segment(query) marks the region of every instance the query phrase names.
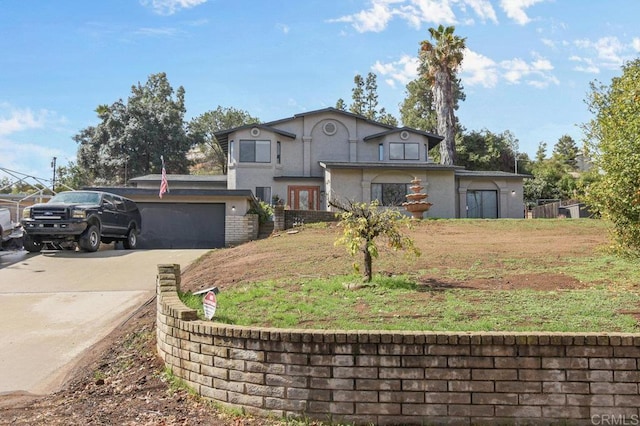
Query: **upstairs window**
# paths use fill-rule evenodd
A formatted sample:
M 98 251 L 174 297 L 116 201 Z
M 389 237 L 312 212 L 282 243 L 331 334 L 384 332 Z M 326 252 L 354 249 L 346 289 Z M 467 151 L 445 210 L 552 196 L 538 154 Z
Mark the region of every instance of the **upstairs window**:
M 391 142 L 393 143 L 389 143 L 389 158 L 392 160 L 419 160 L 419 144 L 415 143 L 395 143 Z
M 239 161 L 246 163 L 267 163 L 271 162 L 270 140 L 240 140 L 239 155 L 240 153 Z
M 277 141 L 277 151 L 276 156 L 277 164 L 281 164 L 281 142 L 279 141 Z

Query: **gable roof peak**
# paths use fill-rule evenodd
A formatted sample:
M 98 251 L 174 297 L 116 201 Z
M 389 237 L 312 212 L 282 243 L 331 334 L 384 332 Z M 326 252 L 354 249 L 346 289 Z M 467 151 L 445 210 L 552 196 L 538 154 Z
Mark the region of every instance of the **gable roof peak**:
M 327 113 L 333 113 L 358 119 L 389 129 L 396 129 L 396 127 L 388 124 L 372 120 L 362 115 L 342 110 L 332 107 L 327 107 L 325 108 L 308 111 L 296 114 L 292 117 L 264 123 L 269 126 L 307 116 L 322 114 Z

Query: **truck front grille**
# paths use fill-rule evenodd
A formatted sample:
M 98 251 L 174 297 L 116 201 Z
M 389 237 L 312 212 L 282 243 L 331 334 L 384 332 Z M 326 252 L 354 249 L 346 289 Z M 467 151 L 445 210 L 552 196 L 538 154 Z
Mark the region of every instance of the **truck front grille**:
M 33 219 L 42 220 L 65 220 L 68 218 L 68 214 L 67 209 L 62 207 L 56 208 L 49 208 L 44 207 L 40 208 L 34 208 L 31 213 Z

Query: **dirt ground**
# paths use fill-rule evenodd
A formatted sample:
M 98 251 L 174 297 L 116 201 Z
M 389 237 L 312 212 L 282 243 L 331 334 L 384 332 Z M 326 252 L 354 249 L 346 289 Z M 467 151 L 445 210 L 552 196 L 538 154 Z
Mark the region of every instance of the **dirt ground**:
M 155 301 L 151 300 L 109 336 L 94 347 L 69 375 L 64 388 L 50 395 L 41 396 L 12 394 L 0 396 L 0 425 L 274 425 L 278 422 L 246 417 L 234 417 L 189 394 L 184 390 L 172 390 L 162 375 L 163 366 L 155 352 Z M 581 287 L 582 282 L 562 274 L 548 273 L 519 273 L 516 267 L 499 263 L 511 258 L 513 265 L 522 257 L 538 259 L 543 267 L 563 262 L 564 255 L 589 255 L 606 243 L 606 233 L 602 227 L 584 228 L 545 226 L 529 227 L 516 235 L 510 227 L 502 231 L 497 221 L 489 240 L 485 227 L 467 221 L 455 226 L 448 222 L 435 221 L 412 230 L 423 254 L 417 264 L 396 258 L 386 261 L 384 252 L 374 265 L 374 273 L 404 273 L 408 267 L 423 271 L 418 278 L 425 284 L 437 287 L 459 287 L 489 289 L 506 289 L 527 288 L 543 290 Z M 292 233 L 281 233 L 264 240 L 245 244 L 234 248 L 214 250 L 183 272 L 182 290 L 194 290 L 215 286 L 221 289 L 269 277 L 314 276 L 350 273 L 353 261 L 342 247 L 334 247 L 333 242 L 339 230 L 332 227 L 329 231 L 311 228 Z M 468 271 L 479 265 L 504 268 L 500 276 L 468 277 L 463 279 L 445 278 L 438 272 L 451 268 Z

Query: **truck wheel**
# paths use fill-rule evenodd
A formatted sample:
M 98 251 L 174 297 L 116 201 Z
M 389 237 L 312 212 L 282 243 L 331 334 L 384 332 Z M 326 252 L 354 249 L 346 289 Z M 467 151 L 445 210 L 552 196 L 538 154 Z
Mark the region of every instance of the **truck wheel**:
M 137 245 L 137 234 L 136 230 L 132 227 L 127 234 L 127 238 L 123 242 L 124 248 L 127 249 L 135 249 Z
M 37 253 L 41 251 L 43 247 L 43 244 L 34 240 L 27 234 L 24 235 L 23 247 L 29 252 L 33 253 Z
M 94 252 L 98 250 L 100 246 L 100 235 L 98 227 L 92 224 L 82 235 L 79 240 L 79 245 L 82 250 L 89 252 Z

